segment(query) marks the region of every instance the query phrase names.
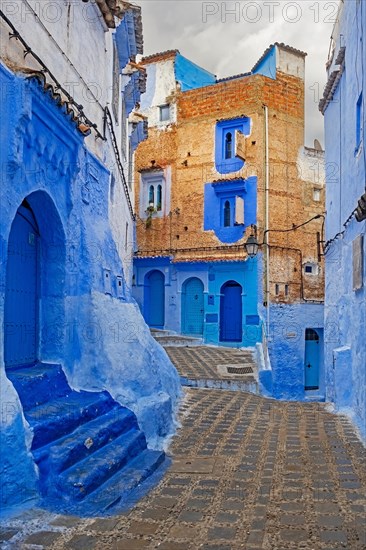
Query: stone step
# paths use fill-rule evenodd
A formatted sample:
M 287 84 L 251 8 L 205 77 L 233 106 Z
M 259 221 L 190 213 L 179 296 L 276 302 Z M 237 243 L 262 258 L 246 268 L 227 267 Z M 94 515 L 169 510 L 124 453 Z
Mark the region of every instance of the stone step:
M 108 392 L 92 392 L 72 390 L 60 365 L 44 364 L 39 363 L 11 370 L 7 373 L 19 395 L 25 416 L 33 432 L 32 451 L 35 461 L 39 468 L 39 485 L 44 505 L 53 510 L 62 510 L 64 514 L 74 510 L 80 515 L 97 515 L 101 506 L 108 508 L 111 504 L 111 495 L 118 493 L 117 500 L 119 501 L 158 468 L 164 460 L 165 454 L 148 450 L 145 435 L 139 428 L 135 414 L 115 401 Z M 88 495 L 90 498 L 88 506 L 84 509 L 81 504 Z
M 133 496 L 136 489 L 141 490 L 141 484 L 151 476 L 163 465 L 165 458 L 165 453 L 162 451 L 156 451 L 145 449 L 122 470 L 114 475 L 103 485 L 102 489 L 97 489 L 84 498 L 78 508 L 73 509 L 71 513 L 83 516 L 115 514 L 120 510 L 125 508 L 127 503 L 132 503 L 134 499 Z
M 253 377 L 249 376 L 241 379 L 216 379 L 204 378 L 198 379 L 182 376 L 180 378 L 182 386 L 204 388 L 219 389 L 233 391 L 238 391 L 259 394 L 258 384 L 257 380 Z
M 175 332 L 170 330 L 164 329 L 160 329 L 150 328 L 150 331 L 154 338 L 155 337 L 164 336 L 168 336 L 178 334 Z
M 62 369 L 61 365 L 39 363 L 32 365 L 28 365 L 18 368 L 7 369 L 7 376 L 13 384 L 20 398 L 23 408 L 25 411 L 36 407 L 58 397 L 62 397 L 70 393 L 71 389 L 67 381 L 65 374 Z
M 103 415 L 80 426 L 71 433 L 53 442 L 34 451 L 33 454 L 41 473 L 45 474 L 52 472 L 56 475 L 71 467 L 74 464 L 90 455 L 122 434 L 132 429 L 138 429 L 137 419 L 133 413 L 128 409 L 116 404 L 111 410 Z
M 188 346 L 186 347 L 194 346 L 198 346 L 202 345 L 202 339 L 200 338 L 186 336 L 176 335 L 171 335 L 167 336 L 157 336 L 159 337 L 154 336 L 157 342 L 164 347 L 167 346 Z
M 102 486 L 109 478 L 126 466 L 126 464 L 147 448 L 145 436 L 142 432 L 136 429 L 132 429 L 96 451 L 91 455 L 62 473 L 57 480 L 57 490 L 61 492 L 64 499 L 68 496 L 73 500 L 81 500 L 97 488 Z
M 32 450 L 36 449 L 62 437 L 69 433 L 79 426 L 104 414 L 112 409 L 116 402 L 112 398 L 107 392 L 78 392 L 70 390 L 69 394 L 63 397 L 52 400 L 25 412 L 25 416 L 32 428 L 34 435 L 32 445 Z

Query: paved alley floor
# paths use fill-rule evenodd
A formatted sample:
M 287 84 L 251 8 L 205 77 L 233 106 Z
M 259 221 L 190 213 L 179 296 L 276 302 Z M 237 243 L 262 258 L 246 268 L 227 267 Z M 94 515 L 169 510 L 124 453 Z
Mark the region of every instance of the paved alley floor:
M 128 513 L 111 518 L 82 520 L 77 518 L 53 515 L 35 510 L 24 513 L 2 530 L 2 548 L 31 549 L 45 548 L 78 550 L 91 549 L 135 550 L 140 549 L 183 550 L 202 548 L 206 550 L 255 549 L 365 549 L 365 474 L 364 449 L 347 420 L 326 412 L 323 404 L 314 403 L 276 402 L 249 393 L 207 389 L 186 388 L 180 414 L 181 427 L 170 448 L 173 459 L 172 465 L 160 483 Z
M 246 351 L 241 349 L 205 346 L 188 347 L 172 346 L 164 346 L 167 353 L 179 372 L 180 376 L 190 379 L 208 379 L 212 380 L 225 379 L 229 380 L 241 375 L 234 375 L 236 368 L 246 369 L 241 378 L 250 378 L 254 380 L 253 374 L 256 369 L 256 365 L 251 351 Z M 229 376 L 223 367 L 228 366 L 233 372 L 234 376 Z

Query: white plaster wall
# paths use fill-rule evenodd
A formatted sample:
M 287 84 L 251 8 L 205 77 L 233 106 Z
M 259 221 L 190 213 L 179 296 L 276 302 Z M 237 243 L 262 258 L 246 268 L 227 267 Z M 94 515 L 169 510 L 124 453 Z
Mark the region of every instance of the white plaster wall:
M 174 59 L 167 60 L 151 64 L 147 66 L 147 90 L 146 95 L 142 103 L 142 111 L 148 118 L 149 126 L 155 126 L 162 129 L 166 128 L 170 123 L 175 123 L 177 119 L 176 104 L 169 99 L 167 102 L 168 97 L 175 94 L 176 89 L 176 85 L 174 65 Z M 171 106 L 170 115 L 170 121 L 162 122 L 159 119 L 159 106 L 169 102 Z
M 304 80 L 305 78 L 305 60 L 304 58 L 282 49 L 276 46 L 277 50 L 277 57 L 276 55 L 277 63 L 277 70 L 290 75 L 298 77 Z
M 302 147 L 299 151 L 297 161 L 298 176 L 304 181 L 313 184 L 317 187 L 322 188 L 325 184 L 325 151 L 319 151 Z

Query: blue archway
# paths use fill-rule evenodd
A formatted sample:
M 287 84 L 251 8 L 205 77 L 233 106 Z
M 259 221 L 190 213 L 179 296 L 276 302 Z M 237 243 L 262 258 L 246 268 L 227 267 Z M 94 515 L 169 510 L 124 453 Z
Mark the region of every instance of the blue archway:
M 242 288 L 240 284 L 235 281 L 228 281 L 221 287 L 220 308 L 220 341 L 227 342 L 242 342 Z
M 20 365 L 33 364 L 37 361 L 63 355 L 64 338 L 62 332 L 64 324 L 65 295 L 64 291 L 65 279 L 65 264 L 66 252 L 64 231 L 59 214 L 50 196 L 42 191 L 36 191 L 25 198 L 15 213 L 9 235 L 7 252 L 4 315 L 4 351 L 5 367 L 10 368 Z
M 204 308 L 204 296 L 203 292 L 204 288 L 202 281 L 196 277 L 192 277 L 185 281 L 182 287 L 182 333 L 192 335 L 203 335 Z
M 32 363 L 37 360 L 38 346 L 39 290 L 38 286 L 39 262 L 39 228 L 33 212 L 28 202 L 24 201 L 18 209 L 12 224 L 8 244 L 4 314 L 4 358 L 6 367 Z
M 146 321 L 149 326 L 157 328 L 164 328 L 165 318 L 165 276 L 160 270 L 153 270 L 146 274 L 145 279 L 144 310 L 144 316 Z

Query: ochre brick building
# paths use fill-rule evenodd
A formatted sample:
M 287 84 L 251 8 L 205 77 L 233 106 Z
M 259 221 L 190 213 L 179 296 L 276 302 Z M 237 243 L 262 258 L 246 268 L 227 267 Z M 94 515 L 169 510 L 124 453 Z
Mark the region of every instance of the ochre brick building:
M 323 385 L 321 359 L 324 272 L 322 258 L 324 198 L 323 153 L 318 143 L 311 149 L 304 147 L 304 85 L 305 53 L 277 43 L 268 48 L 250 72 L 219 80 L 213 75 L 198 67 L 174 50 L 147 57 L 142 62 L 147 71 L 147 91 L 142 100 L 141 110 L 149 122 L 149 138 L 138 146 L 135 159 L 135 177 L 138 249 L 135 260 L 135 296 L 149 325 L 201 337 L 208 343 L 235 346 L 256 346 L 260 350 L 266 332 L 273 373 L 263 374 L 268 391 L 278 396 L 301 398 L 311 392 L 321 393 Z M 250 235 L 254 235 L 260 245 L 257 256 L 249 259 L 244 244 Z M 313 341 L 318 346 L 318 357 L 312 352 Z

